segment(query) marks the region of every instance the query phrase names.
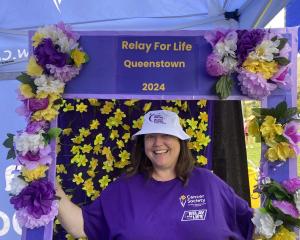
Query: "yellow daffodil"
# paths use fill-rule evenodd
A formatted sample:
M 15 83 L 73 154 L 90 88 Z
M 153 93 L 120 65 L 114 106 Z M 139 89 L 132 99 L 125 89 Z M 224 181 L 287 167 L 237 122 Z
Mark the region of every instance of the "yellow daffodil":
M 205 112 L 200 112 L 198 118 L 199 119 L 204 122 L 208 122 L 208 114 Z
M 207 102 L 207 100 L 203 99 L 199 100 L 197 103 L 197 105 L 201 107 L 199 108 L 202 108 L 206 106 Z
M 118 108 L 117 110 L 116 108 L 116 111 L 114 113 L 116 119 L 120 121 L 122 121 L 123 118 L 126 117 L 125 113 Z
M 207 131 L 208 124 L 206 123 L 200 122 L 198 126 L 198 128 L 199 130 L 205 132 L 203 131 Z
M 282 135 L 283 131 L 283 128 L 281 124 L 276 124 L 276 120 L 274 117 L 270 116 L 266 116 L 263 123 L 262 124 L 260 128 L 262 135 L 265 139 L 266 141 L 274 139 L 276 136 L 277 135 Z
M 90 104 L 91 105 L 97 107 L 101 106 L 100 105 L 100 101 L 99 103 L 98 99 L 88 99 L 88 100 Z
M 180 124 L 182 127 L 186 127 L 186 120 L 183 118 L 179 118 Z
M 152 105 L 152 102 L 147 102 L 149 103 L 145 103 L 143 109 L 144 112 L 148 112 L 150 109 Z
M 210 137 L 206 135 L 202 132 L 201 131 L 197 131 L 196 134 L 196 138 L 198 143 L 204 146 L 207 146 L 210 142 L 211 141 Z
M 20 93 L 26 98 L 32 98 L 36 95 L 32 92 L 32 89 L 30 85 L 29 84 L 25 84 L 21 83 L 19 89 L 20 89 Z
M 82 172 L 77 173 L 79 174 L 73 174 L 73 178 L 72 182 L 73 182 L 77 185 L 79 185 L 84 182 L 84 179 L 82 177 Z
M 33 77 L 37 77 L 41 76 L 43 72 L 43 68 L 39 65 L 37 63 L 34 57 L 30 57 L 29 62 L 27 66 L 27 74 Z
M 90 153 L 93 148 L 90 144 L 84 144 L 81 148 L 82 153 Z
M 126 133 L 122 136 L 122 140 L 123 139 L 126 144 L 130 138 L 130 133 Z
M 82 102 L 81 103 L 76 105 L 76 111 L 81 113 L 86 112 L 87 112 L 87 108 L 88 106 Z
M 78 167 L 82 166 L 86 166 L 86 165 L 88 161 L 85 155 L 81 154 L 76 154 L 75 157 L 74 155 L 72 159 L 71 157 L 71 163 L 76 163 Z
M 102 169 L 103 169 L 108 173 L 114 170 L 113 165 L 113 161 L 104 161 L 103 164 Z
M 114 117 L 110 117 L 107 119 L 106 126 L 110 129 L 112 129 L 114 127 L 118 127 L 120 125 L 120 121 L 119 121 Z
M 125 131 L 129 131 L 130 130 L 130 126 L 126 124 L 122 125 L 122 126 Z
M 64 165 L 63 164 L 59 164 L 57 165 L 56 166 L 56 171 L 58 174 L 62 173 L 67 174 L 67 172 Z
M 194 150 L 198 152 L 203 149 L 203 145 L 199 142 L 198 141 L 194 141 L 192 146 Z
M 83 188 L 82 189 L 86 191 L 87 196 L 89 197 L 93 195 L 95 190 L 94 188 L 94 184 L 93 183 L 92 178 L 87 179 L 84 183 L 83 186 Z
M 28 183 L 29 182 L 40 179 L 41 178 L 46 177 L 45 171 L 46 172 L 48 170 L 48 166 L 42 165 L 39 166 L 31 170 L 24 167 L 23 169 L 22 167 L 22 175 L 25 179 Z
M 76 66 L 78 68 L 84 63 L 86 62 L 85 53 L 76 48 L 77 49 L 72 50 L 71 53 L 71 58 L 73 59 Z
M 202 165 L 207 165 L 208 161 L 206 157 L 202 155 L 198 156 L 197 157 L 197 163 L 198 163 Z
M 86 138 L 87 137 L 91 134 L 90 130 L 83 127 L 79 129 L 79 131 L 80 135 Z
M 132 99 L 130 100 L 126 100 L 124 103 L 124 105 L 129 106 L 134 106 L 134 104 L 140 100 L 136 99 Z
M 198 122 L 197 120 L 194 120 L 194 118 L 190 118 L 192 119 L 187 119 L 186 121 L 190 127 L 194 130 L 198 129 L 197 128 Z
M 95 130 L 98 129 L 98 128 L 100 124 L 98 120 L 97 119 L 93 119 L 95 120 L 92 120 L 90 124 L 90 128 L 91 130 Z
M 122 150 L 124 151 L 121 151 L 119 155 L 117 156 L 119 156 L 121 160 L 128 160 L 130 157 L 130 152 L 129 154 L 126 150 Z
M 64 105 L 63 112 L 65 112 L 74 111 L 75 107 L 70 103 L 68 103 Z
M 192 137 L 196 134 L 195 133 L 193 129 L 189 127 L 189 128 L 186 129 L 186 133 L 191 137 Z
M 101 153 L 102 149 L 101 145 L 95 145 L 93 149 L 93 154 L 98 155 Z
M 100 186 L 103 190 L 104 189 L 108 186 L 109 182 L 111 182 L 111 180 L 108 175 L 103 176 L 100 180 L 99 179 Z
M 92 178 L 94 178 L 96 175 L 94 170 L 91 169 L 87 171 L 88 176 Z
M 252 58 L 247 58 L 243 64 L 243 67 L 250 72 L 255 73 L 260 73 L 265 79 L 269 79 L 277 72 L 279 68 L 278 64 L 274 61 L 269 62 L 260 60 L 250 59 Z
M 127 160 L 122 160 L 114 163 L 114 167 L 121 169 L 127 166 L 128 164 L 129 166 L 129 161 Z
M 185 112 L 187 112 L 188 106 L 187 100 L 186 102 L 185 100 L 181 107 L 181 110 Z
M 102 155 L 107 155 L 105 156 L 112 155 L 110 147 L 105 147 L 107 146 L 103 147 L 102 151 Z
M 97 135 L 96 136 L 94 140 L 94 145 L 102 145 L 104 140 L 105 140 L 105 139 L 101 133 Z
M 66 136 L 69 136 L 72 132 L 72 128 L 65 128 L 64 130 L 63 128 L 62 134 Z
M 89 167 L 94 170 L 95 170 L 98 165 L 98 160 L 96 158 L 92 158 L 92 160 L 90 162 Z
M 282 226 L 280 226 L 279 231 L 274 235 L 273 236 L 271 239 L 272 240 L 295 240 L 297 239 L 297 235 L 294 233 L 296 232 L 290 231 L 286 228 Z
M 71 141 L 76 144 L 79 144 L 83 142 L 84 140 L 84 138 L 80 135 L 78 136 L 73 137 L 75 138 L 71 138 Z
M 113 140 L 114 140 L 114 139 L 119 137 L 118 130 L 112 130 L 110 134 L 110 139 Z
M 132 127 L 135 129 L 141 129 L 143 122 L 144 118 L 142 117 L 138 118 L 140 119 L 134 120 L 133 119 L 133 123 Z
M 280 160 L 285 161 L 289 158 L 293 158 L 296 156 L 294 151 L 288 143 L 284 142 L 281 142 L 276 144 L 272 147 L 268 148 L 268 149 L 265 154 L 265 156 L 268 160 L 273 161 Z
M 102 114 L 109 114 L 112 110 L 114 106 L 114 102 L 105 101 L 105 104 L 104 105 L 100 110 Z
M 123 141 L 121 140 L 117 140 L 117 145 L 119 149 L 121 149 L 125 147 L 125 145 Z
M 80 154 L 80 149 L 81 147 L 77 145 L 73 145 L 70 151 L 73 155 Z
M 92 202 L 93 201 L 97 199 L 100 195 L 100 191 L 96 190 L 94 190 L 94 192 L 92 196 L 91 197 Z

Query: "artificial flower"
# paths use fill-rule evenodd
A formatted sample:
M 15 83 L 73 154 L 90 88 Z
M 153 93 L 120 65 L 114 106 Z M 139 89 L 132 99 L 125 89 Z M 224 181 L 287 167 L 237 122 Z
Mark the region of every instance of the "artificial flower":
M 296 192 L 296 191 L 300 189 L 300 179 L 298 178 L 293 178 L 291 179 L 285 180 L 282 182 L 282 186 L 290 193 L 292 194 Z
M 264 119 L 264 121 L 261 126 L 260 129 L 261 132 L 263 137 L 267 140 L 271 139 L 271 140 L 275 138 L 277 134 L 278 135 L 282 135 L 283 132 L 283 128 L 281 124 L 277 123 L 275 118 L 271 116 L 266 116 Z
M 94 188 L 93 182 L 91 178 L 87 179 L 83 184 L 83 188 L 82 189 L 86 191 L 87 196 L 89 197 L 94 194 L 95 189 Z
M 52 94 L 62 94 L 64 91 L 65 84 L 52 76 L 48 76 L 44 74 L 37 78 L 35 78 L 34 82 L 37 87 L 37 94 L 42 94 L 47 97 Z
M 71 103 L 67 103 L 69 104 L 64 105 L 63 112 L 74 111 L 75 109 L 75 108 Z
M 21 95 L 26 99 L 32 98 L 36 95 L 32 92 L 32 87 L 28 84 L 24 84 L 22 83 L 19 88 L 20 92 Z
M 94 140 L 94 145 L 102 145 L 104 140 L 105 140 L 105 139 L 101 133 L 97 135 Z
M 91 130 L 95 130 L 99 128 L 98 127 L 100 124 L 98 120 L 96 119 L 92 120 L 92 122 L 90 124 L 90 128 Z
M 203 99 L 199 100 L 197 103 L 197 105 L 201 107 L 199 108 L 202 108 L 206 106 L 207 102 L 207 100 Z
M 145 106 L 144 104 L 143 110 L 145 113 L 149 111 L 151 108 L 152 103 L 150 101 L 149 103 L 145 103 Z
M 206 65 L 206 69 L 209 75 L 212 76 L 218 77 L 224 75 L 226 75 L 229 71 L 229 70 L 222 62 L 222 61 L 219 56 L 218 57 L 215 53 L 211 53 L 207 58 Z
M 255 226 L 255 233 L 263 236 L 267 238 L 271 238 L 275 233 L 276 229 L 276 227 L 281 225 L 283 222 L 280 220 L 276 220 L 274 223 L 274 221 L 270 214 L 260 209 L 254 209 L 254 217 L 253 215 L 252 221 Z
M 42 41 L 44 37 L 45 39 L 45 35 L 39 32 L 36 32 L 32 37 L 32 46 L 35 47 L 37 47 Z
M 192 130 L 196 130 L 197 129 L 198 121 L 196 120 L 193 119 L 195 118 L 190 118 L 192 119 L 187 119 L 186 121 L 188 124 L 192 129 Z
M 269 62 L 273 61 L 274 55 L 279 54 L 279 50 L 278 47 L 280 43 L 280 40 L 274 40 L 276 41 L 268 40 L 263 40 L 260 44 L 256 46 L 255 50 L 249 53 L 249 58 L 253 59 L 254 60 L 261 60 Z
M 293 158 L 295 157 L 295 153 L 294 151 L 288 143 L 284 142 L 279 142 L 281 143 L 275 143 L 272 147 L 268 148 L 265 154 L 265 156 L 268 160 L 273 161 L 279 160 L 284 161 L 288 159 L 289 158 Z
M 100 105 L 100 101 L 99 103 L 98 99 L 88 99 L 88 100 L 91 105 L 92 106 L 99 107 Z
M 103 190 L 104 189 L 108 186 L 109 182 L 111 182 L 111 180 L 108 175 L 105 175 L 99 180 L 100 186 Z
M 264 79 L 269 79 L 277 72 L 279 68 L 278 64 L 274 61 L 269 62 L 260 60 L 254 60 L 249 57 L 249 58 L 246 59 L 243 64 L 242 63 L 243 68 L 252 73 L 257 73 L 261 74 Z
M 10 192 L 10 194 L 15 196 L 19 194 L 27 185 L 28 187 L 28 183 L 21 178 L 20 175 L 16 174 L 15 173 L 11 181 L 10 186 L 11 188 L 9 192 Z
M 24 132 L 20 134 L 14 136 L 14 140 L 15 148 L 21 155 L 25 155 L 26 153 L 30 151 L 32 152 L 36 152 L 40 149 L 42 149 L 46 146 L 45 145 L 44 139 L 41 133 L 35 134 L 30 134 L 26 132 Z
M 70 65 L 65 65 L 61 67 L 51 64 L 47 64 L 46 67 L 47 69 L 54 77 L 55 78 L 64 83 L 66 83 L 79 74 L 80 68 L 75 67 Z
M 43 131 L 47 132 L 48 131 L 50 127 L 50 123 L 46 121 L 42 120 L 40 121 L 33 121 L 29 122 L 27 126 L 25 131 L 30 134 L 35 134 L 41 132 L 39 131 Z
M 287 66 L 283 66 L 279 68 L 279 69 L 271 78 L 271 80 L 277 84 L 279 88 L 288 89 L 291 87 L 291 81 L 289 71 L 290 67 L 288 64 Z
M 88 137 L 91 133 L 89 129 L 84 128 L 80 128 L 79 131 L 80 135 L 84 137 Z
M 300 189 L 296 190 L 294 194 L 293 194 L 295 205 L 299 213 L 300 213 L 300 190 L 298 190 Z
M 84 179 L 82 177 L 82 172 L 77 173 L 79 174 L 73 174 L 73 178 L 72 182 L 73 182 L 77 185 L 79 185 L 84 182 Z
M 76 105 L 76 111 L 81 112 L 79 113 L 87 112 L 87 105 L 85 105 L 85 104 L 81 102 L 81 103 Z
M 129 160 L 130 156 L 130 152 L 129 154 L 126 150 L 122 150 L 124 151 L 121 151 L 119 155 L 117 156 L 119 156 L 121 160 Z
M 282 226 L 280 226 L 278 232 L 270 239 L 273 240 L 296 240 L 297 238 L 297 234 L 296 236 L 295 232 L 290 231 L 286 228 Z
M 198 156 L 197 157 L 197 163 L 199 163 L 201 165 L 207 165 L 208 161 L 206 157 L 202 155 Z
M 38 179 L 46 177 L 46 171 L 47 171 L 49 167 L 44 165 L 39 165 L 39 166 L 33 169 L 29 169 L 25 167 L 23 168 L 22 169 L 22 175 L 27 182 L 31 182 Z
M 112 161 L 104 161 L 103 164 L 102 170 L 103 169 L 108 173 L 114 170 L 113 165 L 114 162 Z
M 71 53 L 71 57 L 74 61 L 75 64 L 77 68 L 81 67 L 82 64 L 86 62 L 85 53 L 76 48 L 77 49 L 72 50 Z
M 92 144 L 84 144 L 81 148 L 82 153 L 90 153 L 93 148 L 91 145 Z
M 29 151 L 24 155 L 18 155 L 17 158 L 19 162 L 27 168 L 31 170 L 32 170 L 40 165 L 52 164 L 52 158 L 50 154 L 51 152 L 51 147 L 48 145 L 47 145 L 43 148 L 41 148 L 37 151 L 31 152 L 33 151 Z
M 292 146 L 296 154 L 300 154 L 300 145 L 299 147 L 300 140 L 299 123 L 296 121 L 292 121 L 288 123 L 287 123 L 284 128 L 283 136 L 289 140 L 289 142 Z
M 276 85 L 271 83 L 269 83 L 259 74 L 255 74 L 251 72 L 241 69 L 239 72 L 238 76 L 239 84 L 240 84 L 242 93 L 251 97 L 255 99 L 261 99 L 269 95 L 270 95 L 271 91 L 272 91 L 276 89 Z
M 44 71 L 42 67 L 37 63 L 35 58 L 31 56 L 29 59 L 29 62 L 27 66 L 27 74 L 33 77 L 38 77 L 42 75 L 43 71 Z
M 273 200 L 272 203 L 273 206 L 277 208 L 282 212 L 285 214 L 292 216 L 294 218 L 299 218 L 300 215 L 298 211 L 295 206 L 291 203 L 287 201 L 283 201 Z

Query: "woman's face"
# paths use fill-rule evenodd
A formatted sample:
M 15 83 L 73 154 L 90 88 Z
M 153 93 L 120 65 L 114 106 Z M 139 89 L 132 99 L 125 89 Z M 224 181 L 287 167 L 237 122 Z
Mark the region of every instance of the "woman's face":
M 174 170 L 179 156 L 180 150 L 180 143 L 178 138 L 170 135 L 164 134 L 147 134 L 144 139 L 145 151 L 146 156 L 149 158 L 153 165 L 155 171 L 156 170 L 162 170 L 169 169 Z

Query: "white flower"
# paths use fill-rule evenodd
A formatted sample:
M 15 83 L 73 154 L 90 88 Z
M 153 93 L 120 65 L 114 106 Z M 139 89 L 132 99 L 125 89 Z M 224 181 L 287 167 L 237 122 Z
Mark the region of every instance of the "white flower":
M 300 189 L 298 189 L 293 196 L 294 196 L 294 200 L 296 207 L 299 213 L 300 211 Z
M 236 70 L 237 64 L 237 60 L 235 58 L 228 56 L 226 57 L 224 57 L 223 62 L 222 64 L 226 67 L 224 68 L 231 70 L 229 71 L 233 71 Z
M 227 34 L 223 41 L 220 41 L 215 45 L 214 52 L 215 53 L 221 58 L 231 56 L 229 57 L 236 58 L 235 52 L 237 49 L 237 33 L 233 31 Z
M 19 194 L 28 184 L 28 183 L 23 180 L 23 179 L 18 176 L 20 175 L 14 175 L 13 180 L 12 178 L 11 183 L 10 188 L 11 186 L 10 194 L 14 195 L 15 196 Z
M 49 94 L 53 93 L 58 94 L 62 94 L 64 90 L 65 83 L 62 82 L 58 80 L 56 80 L 51 76 L 41 75 L 40 77 L 35 79 L 34 82 L 37 87 L 37 92 L 38 94 L 42 92 L 49 93 Z
M 42 149 L 46 146 L 45 145 L 44 139 L 41 132 L 36 134 L 29 134 L 25 132 L 24 132 L 19 135 L 14 136 L 15 149 L 19 152 L 24 156 L 29 151 L 34 152 L 32 153 L 39 151 L 37 150 Z
M 275 223 L 273 219 L 268 213 L 263 212 L 259 209 L 255 209 L 253 218 L 251 220 L 255 226 L 255 233 L 263 236 L 267 238 L 271 238 L 275 233 L 275 231 L 276 227 L 281 225 L 283 223 L 281 220 L 277 220 Z
M 249 56 L 251 59 L 258 60 L 268 61 L 268 62 L 272 61 L 274 56 L 273 54 L 275 54 L 279 53 L 279 51 L 278 47 L 280 43 L 280 40 L 273 41 L 269 40 L 265 40 L 255 48 L 255 50 L 250 53 Z

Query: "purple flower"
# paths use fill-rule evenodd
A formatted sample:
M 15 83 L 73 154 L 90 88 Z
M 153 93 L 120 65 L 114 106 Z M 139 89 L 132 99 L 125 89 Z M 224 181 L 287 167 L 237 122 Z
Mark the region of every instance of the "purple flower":
M 42 99 L 34 98 L 29 98 L 31 99 L 24 100 L 24 102 L 30 112 L 34 112 L 40 110 L 46 109 L 47 108 L 49 103 L 49 99 L 47 98 L 40 98 Z
M 207 57 L 206 66 L 206 68 L 209 75 L 212 76 L 220 76 L 224 75 L 228 73 L 228 68 L 227 70 L 223 64 L 222 64 L 221 60 L 216 54 L 212 53 Z
M 256 29 L 252 30 L 238 30 L 237 52 L 238 60 L 239 58 L 239 63 L 242 64 L 245 60 L 250 52 L 254 50 L 257 45 L 261 43 L 264 37 L 265 33 L 265 31 L 261 29 Z
M 41 165 L 51 164 L 52 160 L 52 158 L 50 154 L 51 152 L 51 148 L 48 144 L 45 148 L 41 149 L 37 152 L 36 153 L 29 151 L 24 155 L 25 156 L 20 155 L 17 157 L 19 162 L 27 168 L 29 169 L 33 169 L 37 167 L 38 165 L 43 164 Z
M 282 185 L 289 193 L 294 194 L 299 188 L 300 190 L 300 179 L 298 178 L 294 178 L 292 179 L 284 180 L 282 183 Z
M 46 65 L 47 69 L 51 72 L 49 73 L 54 75 L 54 78 L 66 83 L 67 82 L 73 78 L 77 75 L 79 74 L 80 68 L 75 67 L 70 65 L 66 65 L 62 67 L 57 67 L 53 65 L 49 64 Z
M 270 79 L 277 84 L 280 88 L 289 89 L 291 86 L 289 71 L 289 66 L 283 66 L 285 67 L 281 67 L 277 73 Z
M 210 43 L 213 48 L 218 42 L 223 40 L 225 37 L 228 31 L 227 30 L 225 31 L 218 30 L 216 31 L 207 31 L 204 35 L 205 40 Z
M 71 30 L 71 26 L 69 25 L 64 24 L 63 22 L 58 22 L 60 23 L 56 24 L 56 27 L 62 30 L 65 35 L 70 39 L 73 39 L 74 41 L 78 41 L 80 37 L 79 34 L 76 33 Z
M 24 209 L 24 208 L 17 211 L 16 212 L 16 217 L 20 226 L 23 227 L 29 228 L 31 229 L 47 225 L 49 222 L 53 221 L 55 217 L 58 213 L 58 201 L 56 200 L 55 199 L 52 203 L 50 212 L 47 214 L 46 215 L 42 215 L 39 219 L 34 218 L 31 214 L 28 213 L 26 209 Z
M 292 217 L 297 218 L 299 217 L 299 213 L 295 206 L 289 202 L 285 201 L 281 201 L 273 200 L 272 203 L 273 206 L 277 208 L 282 212 L 285 214 L 292 216 Z
M 241 69 L 237 77 L 238 78 L 242 93 L 249 96 L 250 97 L 256 99 L 261 99 L 269 95 L 270 95 L 271 91 L 275 90 L 277 86 L 275 84 L 269 83 L 268 83 L 266 79 L 263 78 L 261 74 L 256 74 L 249 72 L 244 69 Z
M 11 204 L 13 204 L 16 210 L 24 209 L 31 215 L 38 220 L 42 216 L 50 213 L 53 200 L 55 200 L 55 192 L 53 184 L 46 180 L 42 179 L 40 180 L 34 181 L 22 190 L 19 195 L 13 196 L 10 200 Z
M 285 125 L 283 136 L 287 138 L 292 146 L 294 150 L 297 154 L 300 154 L 300 148 L 298 144 L 300 143 L 300 133 L 298 132 L 299 130 L 299 123 L 295 121 L 292 121 Z
M 55 46 L 50 38 L 45 38 L 34 50 L 34 55 L 36 56 L 37 62 L 40 65 L 45 68 L 46 64 L 52 64 L 58 67 L 62 67 L 67 64 L 68 54 L 60 52 L 57 46 Z
M 49 122 L 42 120 L 40 121 L 33 121 L 28 124 L 26 128 L 26 132 L 32 134 L 39 132 L 41 130 L 47 131 L 48 130 L 50 126 Z

